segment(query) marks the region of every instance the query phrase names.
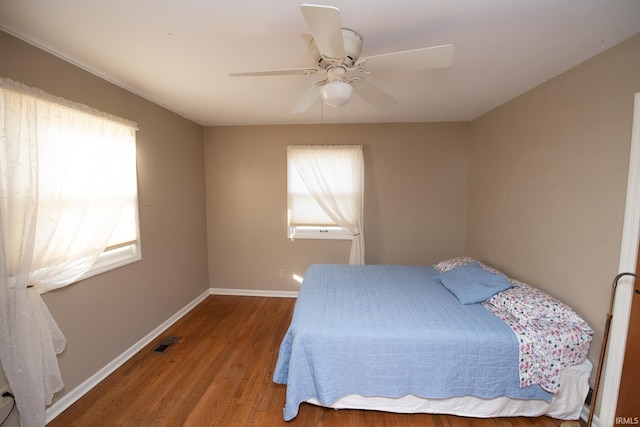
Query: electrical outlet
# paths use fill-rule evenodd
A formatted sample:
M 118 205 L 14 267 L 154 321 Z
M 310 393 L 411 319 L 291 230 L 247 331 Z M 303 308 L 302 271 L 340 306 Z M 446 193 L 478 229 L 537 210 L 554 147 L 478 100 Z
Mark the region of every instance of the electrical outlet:
M 10 392 L 9 386 L 4 386 L 6 387 L 0 388 L 0 409 L 1 409 L 8 405 L 12 404 L 13 400 L 11 397 L 5 397 L 1 396 L 6 392 Z
M 285 270 L 283 269 L 279 269 L 278 273 L 280 278 L 284 277 L 285 273 Z

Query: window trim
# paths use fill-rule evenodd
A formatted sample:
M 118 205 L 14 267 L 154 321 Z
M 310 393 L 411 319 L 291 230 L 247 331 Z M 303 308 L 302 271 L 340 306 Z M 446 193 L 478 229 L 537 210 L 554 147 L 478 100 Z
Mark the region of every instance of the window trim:
M 139 242 L 136 241 L 129 245 L 123 246 L 118 246 L 111 250 L 105 250 L 98 258 L 91 268 L 78 279 L 78 281 L 86 279 L 124 266 L 141 260 L 142 258 Z

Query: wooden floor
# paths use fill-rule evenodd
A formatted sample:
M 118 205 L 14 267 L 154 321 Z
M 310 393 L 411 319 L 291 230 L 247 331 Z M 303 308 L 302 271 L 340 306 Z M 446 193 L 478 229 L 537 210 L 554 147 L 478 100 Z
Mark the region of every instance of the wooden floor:
M 558 427 L 562 422 L 549 418 L 513 418 L 479 419 L 440 415 L 416 414 L 395 414 L 371 411 L 326 409 L 302 403 L 298 416 L 293 421 L 283 422 L 282 411 L 285 401 L 285 386 L 272 383 L 272 376 L 279 346 L 292 314 L 295 299 L 237 296 L 210 296 L 162 335 L 50 423 L 49 427 L 98 426 L 197 426 L 347 426 L 502 427 Z M 180 336 L 179 340 L 163 353 L 154 353 L 153 349 L 167 336 Z

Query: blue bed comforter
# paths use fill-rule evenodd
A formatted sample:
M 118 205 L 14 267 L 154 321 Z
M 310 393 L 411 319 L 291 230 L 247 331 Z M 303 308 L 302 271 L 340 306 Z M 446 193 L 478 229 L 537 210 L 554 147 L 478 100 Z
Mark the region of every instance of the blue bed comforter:
M 515 398 L 551 400 L 551 394 L 536 385 L 520 388 L 518 366 L 519 351 L 517 338 L 511 328 L 480 304 L 462 305 L 435 277 L 438 273 L 433 267 L 385 265 L 314 265 L 308 269 L 298 296 L 290 326 L 282 342 L 273 378 L 276 383 L 287 384 L 284 420 L 291 420 L 297 415 L 299 404 L 313 397 L 325 405 L 347 395 L 401 397 L 409 394 L 429 398 L 443 398 L 468 395 L 484 398 L 504 396 Z

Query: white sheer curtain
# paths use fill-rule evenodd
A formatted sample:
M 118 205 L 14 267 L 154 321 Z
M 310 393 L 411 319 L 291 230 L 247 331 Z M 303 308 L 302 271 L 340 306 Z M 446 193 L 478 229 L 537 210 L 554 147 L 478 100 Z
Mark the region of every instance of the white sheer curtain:
M 287 147 L 289 158 L 293 161 L 302 180 L 320 206 L 336 225 L 347 230 L 354 236 L 350 254 L 350 264 L 365 264 L 363 225 L 364 187 L 364 163 L 362 145 L 330 145 L 326 146 L 312 145 L 294 145 Z
M 122 187 L 132 170 L 135 175 L 135 124 L 46 94 L 7 79 L 0 79 L 0 221 L 2 228 L 0 239 L 0 361 L 16 400 L 22 426 L 45 426 L 45 405 L 50 404 L 54 393 L 63 387 L 56 354 L 64 349 L 66 341 L 39 294 L 70 284 L 88 270 L 104 249 L 119 220 L 128 194 Z

